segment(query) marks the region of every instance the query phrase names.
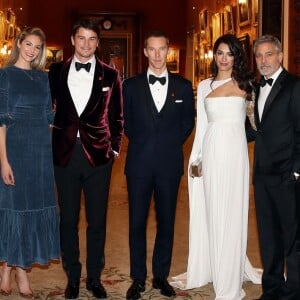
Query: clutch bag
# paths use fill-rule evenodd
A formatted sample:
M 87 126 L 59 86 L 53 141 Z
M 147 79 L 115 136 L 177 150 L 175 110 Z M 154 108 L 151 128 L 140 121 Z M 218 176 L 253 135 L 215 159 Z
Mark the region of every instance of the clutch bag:
M 194 177 L 200 177 L 203 175 L 201 174 L 202 168 L 202 161 L 199 159 L 196 160 L 196 161 L 192 163 L 190 169 L 191 167 L 191 176 Z

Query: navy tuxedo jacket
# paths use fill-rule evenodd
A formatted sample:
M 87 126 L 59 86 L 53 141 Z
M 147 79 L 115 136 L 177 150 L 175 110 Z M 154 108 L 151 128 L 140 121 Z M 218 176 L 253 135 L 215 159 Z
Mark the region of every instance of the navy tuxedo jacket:
M 257 131 L 249 130 L 247 132 L 248 141 L 255 140 L 254 155 L 254 164 L 253 173 L 255 182 L 255 176 L 258 171 L 261 174 L 281 175 L 285 179 L 290 179 L 291 172 L 300 172 L 300 82 L 299 78 L 289 73 L 284 69 L 274 83 L 267 99 L 265 105 L 261 120 L 259 121 L 257 100 L 259 95 L 259 86 L 257 92 L 256 103 L 254 109 L 255 119 Z
M 126 160 L 125 171 L 126 175 L 140 177 L 152 176 L 154 174 L 164 177 L 181 176 L 183 173 L 183 164 L 184 160 L 182 146 L 192 131 L 194 124 L 194 119 L 195 113 L 193 92 L 191 82 L 175 74 L 169 73 L 169 78 L 167 95 L 165 104 L 158 116 L 155 116 L 153 110 L 153 100 L 147 78 L 147 72 L 143 73 L 124 81 L 123 86 L 124 110 L 124 125 L 125 133 L 129 140 Z
M 91 95 L 84 110 L 79 117 L 70 93 L 67 82 L 69 69 L 71 64 L 72 58 L 70 58 L 66 61 L 57 63 L 51 65 L 49 73 L 49 79 L 54 108 L 56 112 L 55 116 L 53 132 L 53 152 L 54 164 L 60 166 L 66 166 L 70 161 L 74 147 L 76 143 L 77 133 L 79 129 L 82 146 L 91 166 L 97 166 L 103 164 L 114 156 L 113 151 L 120 152 L 121 140 L 123 132 L 123 109 L 122 88 L 120 79 L 116 70 L 108 66 L 98 59 L 96 59 L 95 71 Z

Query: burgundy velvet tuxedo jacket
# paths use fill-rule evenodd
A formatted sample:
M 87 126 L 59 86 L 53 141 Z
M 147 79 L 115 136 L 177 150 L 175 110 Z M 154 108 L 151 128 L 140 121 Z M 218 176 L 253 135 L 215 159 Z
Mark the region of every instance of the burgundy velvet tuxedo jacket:
M 77 133 L 79 129 L 82 146 L 89 162 L 93 166 L 97 166 L 105 163 L 114 155 L 113 151 L 120 152 L 121 140 L 123 133 L 123 111 L 122 86 L 117 71 L 96 58 L 96 62 L 95 71 L 91 95 L 84 110 L 79 117 L 70 93 L 67 82 L 70 66 L 72 61 L 72 57 L 66 61 L 57 63 L 51 65 L 49 73 L 49 78 L 54 110 L 56 111 L 53 129 L 53 157 L 55 165 L 64 167 L 69 163 L 77 138 Z

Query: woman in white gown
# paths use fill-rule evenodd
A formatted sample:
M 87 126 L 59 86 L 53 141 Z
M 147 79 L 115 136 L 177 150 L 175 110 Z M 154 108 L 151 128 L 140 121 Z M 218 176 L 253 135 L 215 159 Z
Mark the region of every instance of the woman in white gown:
M 246 136 L 245 135 L 246 99 L 251 95 L 252 89 L 251 82 L 252 78 L 246 62 L 245 54 L 238 39 L 234 35 L 227 34 L 220 37 L 214 45 L 213 77 L 200 82 L 197 93 L 197 122 L 196 133 L 189 164 L 189 192 L 190 214 L 189 253 L 187 272 L 183 274 L 173 278 L 172 285 L 182 289 L 191 289 L 213 282 L 216 299 L 229 300 L 241 300 L 245 295 L 242 289 L 242 283 L 245 278 L 259 284 L 261 280 L 260 274 L 251 265 L 246 256 L 248 221 L 249 183 L 249 163 Z M 194 177 L 190 167 L 193 163 L 198 165 L 201 160 L 200 177 Z

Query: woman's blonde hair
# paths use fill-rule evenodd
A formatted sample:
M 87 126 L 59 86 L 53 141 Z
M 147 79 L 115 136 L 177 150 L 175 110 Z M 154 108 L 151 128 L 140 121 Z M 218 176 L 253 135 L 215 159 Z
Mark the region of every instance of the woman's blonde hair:
M 14 65 L 17 61 L 19 57 L 20 51 L 18 44 L 19 43 L 20 44 L 24 41 L 27 36 L 32 35 L 39 37 L 42 43 L 41 49 L 38 55 L 31 63 L 31 68 L 33 69 L 40 70 L 44 70 L 46 62 L 46 38 L 44 33 L 40 28 L 36 27 L 27 27 L 22 30 L 22 32 L 15 38 L 14 42 L 10 56 L 6 64 L 4 65 L 9 66 Z

